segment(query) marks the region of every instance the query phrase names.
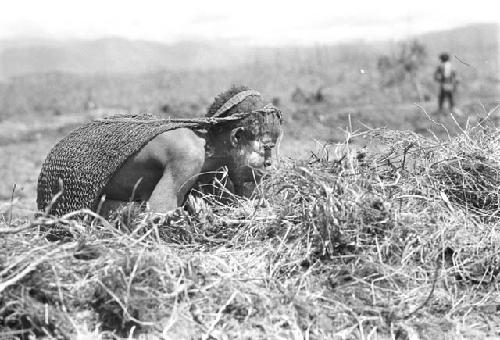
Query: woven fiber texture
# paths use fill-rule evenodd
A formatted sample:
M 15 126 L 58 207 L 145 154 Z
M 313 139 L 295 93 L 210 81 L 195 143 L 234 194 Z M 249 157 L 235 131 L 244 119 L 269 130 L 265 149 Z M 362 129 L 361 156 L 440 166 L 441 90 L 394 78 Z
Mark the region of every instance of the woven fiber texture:
M 42 166 L 38 181 L 37 201 L 38 209 L 45 211 L 52 215 L 60 216 L 73 211 L 86 208 L 96 211 L 104 189 L 111 177 L 124 162 L 148 143 L 151 139 L 164 132 L 180 128 L 200 129 L 206 127 L 206 120 L 174 120 L 158 119 L 151 115 L 138 115 L 136 116 L 122 116 L 92 121 L 74 130 L 55 145 L 46 158 Z M 62 193 L 54 200 L 55 196 L 62 190 Z
M 217 111 L 213 116 L 214 117 L 223 117 L 226 112 L 246 99 L 251 96 L 261 96 L 259 92 L 254 90 L 247 90 L 238 93 L 225 102 Z

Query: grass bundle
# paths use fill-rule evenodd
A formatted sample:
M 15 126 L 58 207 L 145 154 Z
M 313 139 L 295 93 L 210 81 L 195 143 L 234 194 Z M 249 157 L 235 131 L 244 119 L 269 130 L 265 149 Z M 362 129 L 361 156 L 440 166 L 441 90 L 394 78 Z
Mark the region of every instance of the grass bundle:
M 466 132 L 451 143 L 446 153 L 441 154 L 441 160 L 433 165 L 429 175 L 438 191 L 444 192 L 453 204 L 470 212 L 485 220 L 498 221 L 500 209 L 500 130 L 487 130 L 477 127 Z

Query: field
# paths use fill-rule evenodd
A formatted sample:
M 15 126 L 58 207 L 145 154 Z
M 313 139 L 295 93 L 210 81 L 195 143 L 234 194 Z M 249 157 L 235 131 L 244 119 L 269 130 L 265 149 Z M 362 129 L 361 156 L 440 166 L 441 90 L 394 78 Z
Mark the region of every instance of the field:
M 427 56 L 407 70 L 394 57 L 386 68 L 380 66 L 380 57 L 392 50 L 359 47 L 277 50 L 271 59 L 255 59 L 242 67 L 201 70 L 167 71 L 138 74 L 78 75 L 58 72 L 17 76 L 0 85 L 0 339 L 61 338 L 82 339 L 132 337 L 176 339 L 284 339 L 383 339 L 500 338 L 499 243 L 500 133 L 498 129 L 500 90 L 498 56 L 487 49 L 489 64 L 479 50 L 465 53 L 454 60 L 461 82 L 458 93 L 459 113 L 436 113 L 436 85 L 432 82 L 433 61 Z M 202 116 L 213 97 L 232 84 L 245 84 L 259 90 L 285 113 L 285 131 L 279 168 L 258 187 L 252 198 L 233 197 L 228 204 L 220 204 L 216 197 L 205 196 L 166 219 L 127 210 L 111 222 L 84 210 L 85 220 L 34 216 L 37 177 L 45 155 L 57 140 L 86 120 L 117 112 L 152 112 L 161 116 L 188 117 Z M 55 226 L 73 235 L 64 242 L 50 242 L 46 237 Z

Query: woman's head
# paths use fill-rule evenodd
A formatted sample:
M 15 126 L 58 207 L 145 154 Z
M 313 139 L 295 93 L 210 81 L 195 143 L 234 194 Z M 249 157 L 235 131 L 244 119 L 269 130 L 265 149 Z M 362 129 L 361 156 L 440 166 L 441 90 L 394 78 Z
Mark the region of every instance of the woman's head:
M 233 174 L 237 181 L 245 182 L 261 176 L 272 164 L 272 152 L 275 148 L 282 131 L 281 127 L 282 121 L 281 113 L 274 107 L 265 105 L 259 93 L 246 87 L 234 87 L 218 95 L 208 110 L 207 117 L 226 117 L 241 113 L 249 114 L 242 119 L 216 125 L 208 131 L 207 138 L 215 153 L 219 155 L 223 154 L 227 156 L 229 172 Z

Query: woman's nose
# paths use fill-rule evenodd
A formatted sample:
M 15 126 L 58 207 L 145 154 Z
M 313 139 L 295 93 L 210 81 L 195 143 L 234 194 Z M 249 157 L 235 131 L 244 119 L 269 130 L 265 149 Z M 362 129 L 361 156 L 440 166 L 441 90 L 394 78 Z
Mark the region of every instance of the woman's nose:
M 271 159 L 265 159 L 264 164 L 265 167 L 268 167 L 272 165 L 272 163 Z

